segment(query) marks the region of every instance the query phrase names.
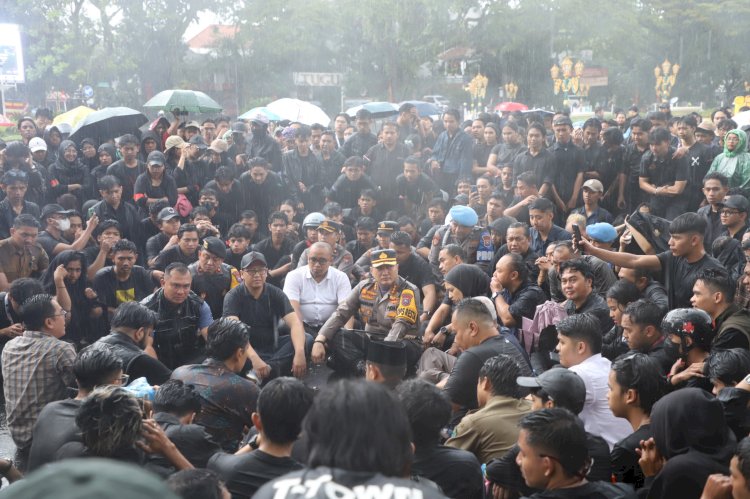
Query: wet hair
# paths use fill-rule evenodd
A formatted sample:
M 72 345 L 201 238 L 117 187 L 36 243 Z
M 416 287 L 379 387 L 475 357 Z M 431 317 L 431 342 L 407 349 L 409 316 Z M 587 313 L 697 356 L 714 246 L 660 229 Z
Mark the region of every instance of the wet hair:
M 558 333 L 575 340 L 586 342 L 593 355 L 601 352 L 602 344 L 602 337 L 601 324 L 597 317 L 590 313 L 573 314 L 565 318 L 556 324 L 556 328 Z
M 698 124 L 695 117 L 691 115 L 684 115 L 686 116 L 678 117 L 677 119 L 677 123 L 683 124 L 690 127 L 696 129 Z
M 15 219 L 13 223 L 13 228 L 18 229 L 22 227 L 40 228 L 40 224 L 34 216 L 30 214 L 19 214 Z
M 253 219 L 258 220 L 258 216 L 256 212 L 253 210 L 245 210 L 240 213 L 240 220 L 245 219 Z
M 136 245 L 132 241 L 125 239 L 121 239 L 115 243 L 112 248 L 112 253 L 113 255 L 119 252 L 129 252 L 138 253 Z
M 312 468 L 323 466 L 357 472 L 379 473 L 391 477 L 402 477 L 408 470 L 412 459 L 411 430 L 406 412 L 392 391 L 383 385 L 359 380 L 341 380 L 322 389 L 316 398 L 303 423 L 304 432 L 309 440 L 308 466 Z
M 98 386 L 108 384 L 118 372 L 123 369 L 123 364 L 121 360 L 108 345 L 96 343 L 80 351 L 77 355 L 73 365 L 73 370 L 79 389 L 90 391 Z
M 716 126 L 717 129 L 727 131 L 733 130 L 738 128 L 738 124 L 732 119 L 724 119 L 726 120 L 721 120 Z
M 186 223 L 188 224 L 182 224 L 178 230 L 177 233 L 178 239 L 181 239 L 186 232 L 198 232 L 197 226 L 194 224 Z
M 602 138 L 605 144 L 609 146 L 617 146 L 621 145 L 624 141 L 623 132 L 616 126 L 611 126 L 605 130 L 602 135 Z
M 104 233 L 104 231 L 113 228 L 117 229 L 122 237 L 122 230 L 120 224 L 117 220 L 113 219 L 108 219 L 99 223 L 94 230 L 93 234 L 96 237 Z
M 107 191 L 114 188 L 123 186 L 121 182 L 116 176 L 112 175 L 105 175 L 100 178 L 97 185 L 99 190 Z
M 182 470 L 171 475 L 166 481 L 166 485 L 178 496 L 182 499 L 222 499 L 224 484 L 216 472 L 206 469 L 195 468 Z
M 554 213 L 554 206 L 552 202 L 546 198 L 540 197 L 531 203 L 528 208 L 529 211 L 535 210 L 545 212 Z
M 529 275 L 529 269 L 526 264 L 522 256 L 518 254 L 514 253 L 508 253 L 502 257 L 504 258 L 507 257 L 512 271 L 517 272 L 519 281 L 524 282 L 528 279 Z
M 516 177 L 516 181 L 520 181 L 527 185 L 527 186 L 531 186 L 538 187 L 538 179 L 534 172 L 528 171 L 529 172 L 524 172 L 520 174 Z
M 573 258 L 575 259 L 568 260 L 561 263 L 559 269 L 559 276 L 562 276 L 566 271 L 577 272 L 581 273 L 585 279 L 594 280 L 594 274 L 592 266 L 585 260 L 581 258 Z
M 703 216 L 693 212 L 688 212 L 677 216 L 670 224 L 669 230 L 670 234 L 683 234 L 694 233 L 703 237 L 707 227 L 707 219 Z
M 665 128 L 660 127 L 656 127 L 649 132 L 649 142 L 652 144 L 658 144 L 671 141 L 671 135 L 669 131 Z
M 585 469 L 589 460 L 587 440 L 587 436 L 581 420 L 571 412 L 562 408 L 549 408 L 527 414 L 518 424 L 519 428 L 526 432 L 526 443 L 540 452 L 554 458 L 561 466 L 565 475 L 570 477 L 579 476 L 585 476 Z
M 95 389 L 82 403 L 75 418 L 76 424 L 80 430 L 83 443 L 92 456 L 108 458 L 115 457 L 123 451 L 127 451 L 133 447 L 140 436 L 143 418 L 142 410 L 135 396 L 125 389 L 117 386 L 103 386 Z
M 137 137 L 131 134 L 126 134 L 119 137 L 117 142 L 118 147 L 123 147 L 127 145 L 133 145 L 140 146 L 140 142 Z
M 153 404 L 153 408 L 155 412 L 166 412 L 174 415 L 178 417 L 183 417 L 191 413 L 198 413 L 201 409 L 201 398 L 191 385 L 187 385 L 178 379 L 170 379 L 160 385 L 159 389 L 155 392 Z
M 324 216 L 328 218 L 342 214 L 343 210 L 340 204 L 336 202 L 327 202 L 323 207 L 321 212 Z
M 618 280 L 614 285 L 607 290 L 606 297 L 608 299 L 612 299 L 620 305 L 625 306 L 637 300 L 641 297 L 640 291 L 634 283 L 626 280 Z
M 704 186 L 707 180 L 718 180 L 723 187 L 728 187 L 729 183 L 728 178 L 724 175 L 718 172 L 709 172 L 703 179 L 702 182 Z
M 459 257 L 463 263 L 467 260 L 467 256 L 465 250 L 461 246 L 452 243 L 445 246 L 440 250 L 445 252 L 452 257 Z
M 32 278 L 20 278 L 13 281 L 10 285 L 8 292 L 8 296 L 13 299 L 14 302 L 20 306 L 28 299 L 36 295 L 43 294 L 44 292 L 43 286 L 39 280 Z
M 447 205 L 445 201 L 443 199 L 439 198 L 434 198 L 428 203 L 428 208 L 431 208 L 438 207 L 443 209 L 443 211 L 447 211 Z
M 257 412 L 261 419 L 264 435 L 274 444 L 288 444 L 294 442 L 299 437 L 302 426 L 302 422 L 307 414 L 314 400 L 313 391 L 302 382 L 294 378 L 288 377 L 280 377 L 269 382 L 260 392 L 257 403 Z
M 255 158 L 251 158 L 248 162 L 248 170 L 249 170 L 255 167 L 261 167 L 265 169 L 268 169 L 269 165 L 268 161 L 264 158 L 260 157 L 253 157 Z
M 712 380 L 717 380 L 728 386 L 734 386 L 745 378 L 750 372 L 750 353 L 745 349 L 737 348 L 731 349 L 713 349 L 706 361 L 705 375 Z
M 123 327 L 136 330 L 142 328 L 151 327 L 155 327 L 158 321 L 158 314 L 145 306 L 136 301 L 121 303 L 115 311 L 111 323 L 111 328 L 115 329 Z
M 157 202 L 150 205 L 148 210 L 150 215 L 158 215 L 163 208 L 169 207 L 169 203 L 164 200 L 160 200 L 162 201 L 157 201 Z
M 165 268 L 164 273 L 164 278 L 165 280 L 173 275 L 190 275 L 190 271 L 188 267 L 184 263 L 180 262 L 172 262 Z
M 396 388 L 396 392 L 406 412 L 412 430 L 412 440 L 417 448 L 434 444 L 438 442 L 440 438 L 441 429 L 449 423 L 451 414 L 451 405 L 450 400 L 445 391 L 438 388 L 434 385 L 421 379 L 410 379 L 402 383 Z
M 521 374 L 520 368 L 514 359 L 510 356 L 501 354 L 486 360 L 480 369 L 479 374 L 479 379 L 486 378 L 489 380 L 491 387 L 491 392 L 493 396 L 502 396 L 518 398 L 518 387 L 516 380 Z
M 252 235 L 249 229 L 244 225 L 240 223 L 236 223 L 232 225 L 227 233 L 227 239 L 236 238 L 240 238 L 251 239 Z
M 443 117 L 447 115 L 454 117 L 457 121 L 461 122 L 460 111 L 457 109 L 452 109 L 454 108 L 450 109 L 444 110 Z
M 20 308 L 19 315 L 21 322 L 23 322 L 25 329 L 35 331 L 41 331 L 45 325 L 45 321 L 55 315 L 55 308 L 52 302 L 55 298 L 51 295 L 47 294 L 36 294 L 23 302 Z
M 268 224 L 271 225 L 276 221 L 283 221 L 284 225 L 288 225 L 289 221 L 285 213 L 278 211 L 272 212 L 268 219 Z
M 589 127 L 594 128 L 597 132 L 601 132 L 601 127 L 602 129 L 601 121 L 597 118 L 593 117 L 588 119 L 583 123 L 582 130 L 584 130 Z
M 221 318 L 214 321 L 208 327 L 206 345 L 206 352 L 208 357 L 221 361 L 225 361 L 235 354 L 237 349 L 246 347 L 249 342 L 249 329 L 247 325 L 242 322 L 236 320 L 225 318 Z
M 344 161 L 343 166 L 345 168 L 351 167 L 364 168 L 364 161 L 362 157 L 358 156 L 351 156 Z
M 420 160 L 422 159 L 417 157 L 412 155 L 413 156 L 409 156 L 405 159 L 404 160 L 404 164 L 416 165 L 418 166 L 422 160 Z
M 652 125 L 650 121 L 642 118 L 635 118 L 630 123 L 630 128 L 638 128 L 642 131 L 647 133 L 651 131 Z
M 405 232 L 401 231 L 397 231 L 391 234 L 390 239 L 391 244 L 398 246 L 404 246 L 411 247 L 411 236 Z
M 656 303 L 649 299 L 641 298 L 627 305 L 623 313 L 624 315 L 628 315 L 631 323 L 641 326 L 652 326 L 660 331 L 662 320 L 664 317 L 664 311 Z
M 213 179 L 217 182 L 222 182 L 233 181 L 235 177 L 233 172 L 226 166 L 221 166 L 216 169 Z
M 734 300 L 734 296 L 736 289 L 736 285 L 726 269 L 722 268 L 706 268 L 700 271 L 696 279 L 702 281 L 705 286 L 709 288 L 713 292 L 719 292 L 723 294 L 723 303 L 730 303 Z
M 653 406 L 667 391 L 666 379 L 663 375 L 661 366 L 657 360 L 642 353 L 630 353 L 615 360 L 611 367 L 617 382 L 624 390 L 633 389 L 637 391 L 639 407 L 649 416 Z

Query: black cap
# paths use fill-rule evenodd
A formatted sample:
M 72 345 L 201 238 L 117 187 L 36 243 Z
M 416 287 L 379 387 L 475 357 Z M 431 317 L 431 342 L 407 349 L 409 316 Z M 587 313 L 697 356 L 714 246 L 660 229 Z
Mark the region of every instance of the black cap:
M 47 204 L 42 210 L 40 219 L 44 225 L 44 220 L 48 217 L 54 214 L 70 215 L 76 212 L 73 210 L 65 210 L 61 205 L 57 204 Z
M 495 232 L 502 235 L 504 239 L 506 235 L 508 227 L 515 221 L 509 217 L 503 216 L 494 220 L 490 225 L 490 229 Z
M 243 256 L 240 265 L 242 270 L 246 268 L 257 262 L 261 262 L 265 268 L 267 266 L 267 262 L 265 257 L 262 253 L 255 251 L 251 251 Z
M 581 377 L 576 373 L 565 368 L 560 367 L 551 369 L 536 377 L 518 377 L 516 381 L 519 386 L 529 388 L 540 388 L 555 402 L 556 406 L 566 408 L 577 414 L 583 409 L 586 397 L 586 387 Z
M 367 353 L 366 360 L 371 363 L 393 366 L 406 366 L 407 362 L 406 351 L 405 346 L 402 341 L 370 341 L 367 348 Z
M 157 217 L 159 221 L 164 221 L 179 217 L 180 216 L 174 208 L 171 207 L 167 207 L 162 209 L 159 213 Z
M 553 121 L 553 126 L 560 125 L 567 125 L 572 127 L 573 125 L 572 121 L 569 117 L 565 116 L 560 116 Z
M 389 236 L 395 231 L 399 230 L 399 224 L 394 221 L 382 221 L 378 224 L 377 231 L 378 235 L 385 235 Z
M 236 122 L 232 123 L 231 128 L 232 133 L 243 133 L 247 132 L 247 125 L 243 122 Z
M 149 153 L 146 163 L 149 165 L 153 164 L 157 164 L 163 166 L 165 165 L 166 161 L 165 155 L 160 151 L 156 150 Z
M 11 169 L 4 174 L 0 183 L 7 185 L 17 182 L 28 184 L 29 180 L 27 173 L 23 170 Z
M 748 212 L 750 208 L 750 203 L 745 196 L 741 195 L 730 195 L 725 197 L 723 201 L 718 206 L 735 209 L 741 212 Z
M 205 238 L 200 246 L 203 250 L 207 251 L 217 257 L 224 259 L 226 258 L 226 246 L 218 237 L 210 236 Z
M 189 140 L 189 144 L 196 145 L 199 149 L 204 150 L 208 148 L 208 146 L 201 135 L 197 134 L 192 136 Z

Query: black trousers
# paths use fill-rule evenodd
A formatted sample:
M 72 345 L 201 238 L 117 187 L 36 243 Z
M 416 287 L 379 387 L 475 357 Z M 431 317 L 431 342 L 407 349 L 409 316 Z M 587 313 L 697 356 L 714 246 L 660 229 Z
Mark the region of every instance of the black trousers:
M 361 330 L 340 329 L 331 342 L 331 355 L 329 359 L 329 367 L 341 375 L 350 376 L 356 376 L 361 374 L 361 370 L 358 364 L 365 361 L 369 344 L 372 340 L 366 332 Z M 410 340 L 404 340 L 407 360 L 407 377 L 416 374 L 416 365 L 423 351 L 421 346 Z

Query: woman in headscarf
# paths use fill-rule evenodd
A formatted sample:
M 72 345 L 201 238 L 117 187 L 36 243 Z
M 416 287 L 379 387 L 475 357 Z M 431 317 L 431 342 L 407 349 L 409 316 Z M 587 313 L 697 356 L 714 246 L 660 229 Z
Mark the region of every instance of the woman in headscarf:
M 699 388 L 682 388 L 663 397 L 655 404 L 651 413 L 651 429 L 654 436 L 641 444 L 639 463 L 646 479 L 639 496 L 651 499 L 699 499 L 708 476 L 715 473 L 727 474 L 736 443 L 735 437 L 727 425 L 722 403 L 708 392 Z
M 65 250 L 54 257 L 42 277 L 42 282 L 47 292 L 56 295 L 54 273 L 58 266 L 63 265 L 67 273 L 64 280 L 72 305 L 70 313 L 70 319 L 66 326 L 66 335 L 63 340 L 76 344 L 77 349 L 94 342 L 106 332 L 106 325 L 100 320 L 103 316 L 103 309 L 102 304 L 98 302 L 96 293 L 90 286 L 87 276 L 87 265 L 85 256 L 81 251 Z
M 747 134 L 743 131 L 739 129 L 730 130 L 725 136 L 724 141 L 724 152 L 716 157 L 712 163 L 708 173 L 715 172 L 720 173 L 728 178 L 730 188 L 739 187 L 745 196 L 750 195 L 750 153 L 747 152 Z
M 81 162 L 91 171 L 95 167 L 99 165 L 97 150 L 97 144 L 92 138 L 83 138 L 80 144 L 80 154 Z
M 54 125 L 50 125 L 44 130 L 43 138 L 47 145 L 47 161 L 54 162 L 58 157 L 62 151 L 61 147 L 63 139 L 62 133 L 58 127 Z
M 47 193 L 48 203 L 57 203 L 58 198 L 63 194 L 70 193 L 76 196 L 79 209 L 84 201 L 90 198 L 93 185 L 89 169 L 82 164 L 78 158 L 78 152 L 75 142 L 66 139 L 60 145 L 60 153 L 57 160 L 49 167 L 49 183 Z
M 106 142 L 99 146 L 97 153 L 98 163 L 91 171 L 92 177 L 92 182 L 94 186 L 94 195 L 97 199 L 100 197 L 98 193 L 98 181 L 107 174 L 107 168 L 117 160 L 117 152 L 115 146 L 110 143 Z

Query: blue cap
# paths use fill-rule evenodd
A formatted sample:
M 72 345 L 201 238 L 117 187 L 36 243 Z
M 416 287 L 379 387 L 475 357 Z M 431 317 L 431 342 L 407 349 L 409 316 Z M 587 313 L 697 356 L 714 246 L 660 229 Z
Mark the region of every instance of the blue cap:
M 614 241 L 618 235 L 616 229 L 609 223 L 602 222 L 590 225 L 586 227 L 586 231 L 589 237 L 598 242 L 607 243 Z
M 451 219 L 461 226 L 472 227 L 476 225 L 478 221 L 478 217 L 475 211 L 471 207 L 460 205 L 456 205 L 451 208 L 449 212 Z

